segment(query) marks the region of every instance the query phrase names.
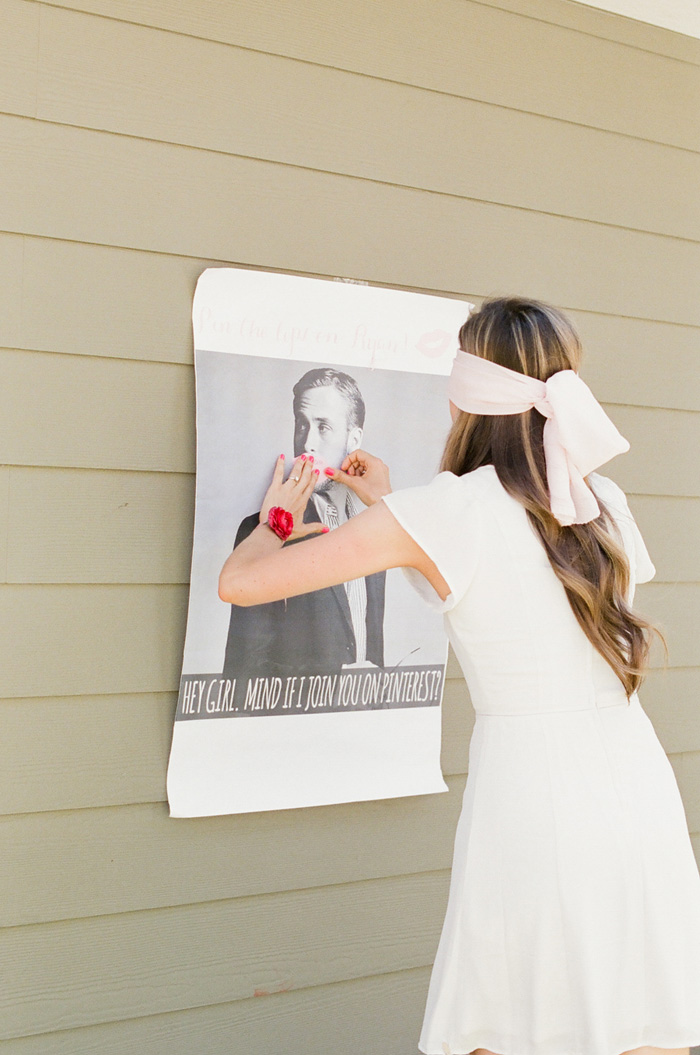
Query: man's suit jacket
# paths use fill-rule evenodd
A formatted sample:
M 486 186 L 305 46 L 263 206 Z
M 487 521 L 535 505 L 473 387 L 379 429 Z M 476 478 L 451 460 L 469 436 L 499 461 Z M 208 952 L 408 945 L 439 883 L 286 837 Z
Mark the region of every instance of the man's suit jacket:
M 356 662 L 356 644 L 345 586 L 341 584 L 283 600 L 245 607 L 231 605 L 230 623 L 222 674 L 229 677 L 274 675 L 287 676 L 299 673 L 327 673 L 338 671 L 343 664 Z M 384 661 L 383 627 L 386 572 L 366 576 L 367 608 L 366 620 L 367 634 L 366 655 L 369 662 L 382 666 Z M 247 537 L 259 523 L 259 512 L 241 521 L 235 540 L 234 548 Z M 314 503 L 310 500 L 304 515 L 304 523 L 321 522 Z M 303 544 L 306 538 L 286 542 L 284 546 Z

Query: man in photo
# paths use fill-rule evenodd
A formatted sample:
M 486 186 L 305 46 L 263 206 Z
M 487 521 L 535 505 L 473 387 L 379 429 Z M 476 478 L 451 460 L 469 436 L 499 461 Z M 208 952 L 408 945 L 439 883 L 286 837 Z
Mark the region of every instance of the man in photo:
M 303 672 L 329 673 L 349 664 L 384 666 L 383 626 L 386 572 L 381 572 L 348 583 L 265 604 L 246 607 L 231 605 L 230 623 L 222 673 L 228 677 L 273 675 L 288 676 Z M 347 455 L 361 446 L 365 419 L 365 405 L 356 381 L 345 372 L 321 366 L 305 373 L 293 387 L 294 456 L 313 455 L 322 471 L 304 515 L 304 523 L 320 522 L 333 529 L 365 508 L 349 488 L 325 475 L 323 467 L 339 468 Z M 260 522 L 259 511 L 241 521 L 233 548 L 243 541 Z M 315 536 L 311 535 L 285 544 L 300 544 Z

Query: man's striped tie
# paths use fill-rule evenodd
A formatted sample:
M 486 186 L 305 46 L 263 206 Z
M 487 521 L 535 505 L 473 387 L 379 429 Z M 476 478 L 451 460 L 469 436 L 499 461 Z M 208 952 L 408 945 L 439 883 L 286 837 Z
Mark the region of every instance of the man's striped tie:
M 356 662 L 364 662 L 366 658 L 366 584 L 364 578 L 357 578 L 344 584 L 349 604 L 352 623 L 356 644 Z M 338 512 L 334 503 L 328 502 L 324 504 L 324 522 L 332 529 L 339 526 Z M 348 519 L 354 515 L 349 496 L 346 501 L 346 518 Z

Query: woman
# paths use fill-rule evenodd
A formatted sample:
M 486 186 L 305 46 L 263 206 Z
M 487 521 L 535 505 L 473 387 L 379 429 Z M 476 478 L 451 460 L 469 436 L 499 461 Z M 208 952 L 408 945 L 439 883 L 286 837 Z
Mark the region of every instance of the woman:
M 452 421 L 440 472 L 430 484 L 391 493 L 386 466 L 361 450 L 348 458 L 337 475 L 369 508 L 326 535 L 282 550 L 284 540 L 308 534 L 301 517 L 318 472 L 310 458 L 298 462 L 285 482 L 282 458 L 278 460 L 258 528 L 224 563 L 219 586 L 221 599 L 241 606 L 272 601 L 401 566 L 428 603 L 444 613 L 446 629 L 468 684 L 476 718 L 469 749 L 468 776 L 455 841 L 448 906 L 430 982 L 419 1050 L 427 1055 L 605 1055 L 667 1052 L 688 1055 L 689 1046 L 700 1043 L 700 881 L 675 775 L 637 695 L 648 661 L 653 626 L 632 608 L 635 583 L 651 580 L 655 570 L 621 488 L 592 469 L 630 448 L 578 375 L 582 345 L 564 314 L 536 300 L 489 298 L 463 325 L 449 387 Z

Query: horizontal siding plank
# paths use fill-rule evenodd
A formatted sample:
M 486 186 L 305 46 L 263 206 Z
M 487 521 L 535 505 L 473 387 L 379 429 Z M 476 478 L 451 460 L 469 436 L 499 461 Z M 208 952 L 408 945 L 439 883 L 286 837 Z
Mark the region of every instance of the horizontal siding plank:
M 13 583 L 188 583 L 190 578 L 195 481 L 192 474 L 14 467 L 0 471 L 0 512 L 7 502 L 8 510 L 6 581 Z
M 176 585 L 7 584 L 0 586 L 0 622 L 8 656 L 0 671 L 0 697 L 109 694 L 176 691 L 180 679 L 187 601 L 187 587 Z M 640 588 L 636 606 L 649 618 L 659 623 L 668 641 L 670 667 L 700 666 L 700 639 L 696 631 L 700 617 L 700 584 L 651 582 Z M 664 652 L 655 637 L 651 653 L 652 666 L 664 667 Z
M 2 814 L 79 809 L 166 801 L 165 781 L 176 700 L 175 692 L 122 695 L 6 699 L 0 703 L 0 803 Z M 640 691 L 641 701 L 667 754 L 700 751 L 700 710 L 694 704 L 700 690 L 700 668 L 651 670 Z M 467 773 L 469 745 L 475 719 L 466 684 L 461 677 L 447 680 L 443 703 L 441 767 L 447 776 Z
M 276 894 L 7 929 L 0 936 L 0 951 L 9 977 L 0 996 L 3 1039 L 245 999 L 264 993 L 269 994 L 431 965 L 447 901 L 449 870 Z
M 651 669 L 639 692 L 641 704 L 651 720 L 659 739 L 668 755 L 691 751 L 700 751 L 700 711 L 695 702 L 700 695 L 700 667 Z M 700 817 L 697 826 L 700 831 Z
M 0 581 L 7 578 L 7 563 L 9 528 L 9 486 L 10 470 L 9 466 L 0 466 L 0 577 Z
M 533 17 L 585 33 L 683 60 L 700 64 L 700 41 L 696 38 L 684 35 L 672 30 L 601 8 L 586 1 L 562 4 L 560 0 L 484 0 L 488 4 L 528 17 Z
M 44 6 L 37 90 L 37 116 L 41 119 L 317 169 L 698 240 L 700 236 L 700 154 L 471 100 L 185 36 L 175 40 L 172 33 Z M 646 91 L 658 96 L 659 86 L 649 84 Z M 673 194 L 660 195 L 662 187 L 673 187 Z
M 187 586 L 176 585 L 38 585 L 0 585 L 0 626 L 6 655 L 0 671 L 0 697 L 71 695 L 175 691 L 179 685 L 187 606 Z
M 682 796 L 688 824 L 691 831 L 700 830 L 700 751 L 696 750 L 684 751 L 680 756 L 676 756 L 679 760 L 679 764 L 674 766 Z
M 656 569 L 655 582 L 700 582 L 700 545 L 684 545 L 685 540 L 700 540 L 700 498 L 679 498 L 667 496 L 629 494 L 628 501 L 631 511 L 636 520 Z M 669 531 L 669 524 L 678 525 L 677 530 Z M 663 431 L 659 439 L 663 442 Z
M 635 404 L 700 411 L 700 394 L 697 359 L 698 334 L 696 329 L 686 326 L 654 323 L 645 320 L 575 311 L 568 312 L 581 337 L 583 348 L 581 374 L 601 401 L 631 405 Z M 673 378 L 663 376 L 666 372 L 674 374 Z
M 700 308 L 695 292 L 700 265 L 700 244 L 636 231 L 267 162 L 4 115 L 0 120 L 0 146 L 5 158 L 6 191 L 0 200 L 0 229 L 156 251 L 234 260 L 238 263 L 299 270 L 423 288 L 429 285 L 448 290 L 479 285 L 486 292 L 514 291 L 578 308 L 694 325 L 700 324 Z M 674 282 L 658 283 L 659 273 L 674 274 Z M 343 231 L 343 239 L 328 238 L 328 231 Z
M 698 79 L 698 66 L 658 54 L 653 49 L 662 34 L 653 27 L 636 27 L 640 36 L 646 31 L 651 51 L 605 39 L 612 21 L 603 13 L 597 13 L 600 37 L 543 21 L 534 2 L 528 9 L 535 17 L 523 17 L 495 6 L 461 0 L 413 0 L 402 5 L 400 19 L 391 8 L 366 0 L 347 5 L 338 0 L 307 0 L 288 8 L 269 0 L 240 0 L 234 5 L 222 5 L 215 0 L 200 0 L 196 8 L 163 0 L 151 0 L 147 12 L 139 11 L 138 22 L 181 33 L 366 74 L 576 122 L 696 150 L 700 139 L 700 116 L 695 105 Z M 58 5 L 134 22 L 134 12 L 129 0 L 59 0 Z
M 193 368 L 182 365 L 7 349 L 0 355 L 0 435 L 6 463 L 114 469 L 163 470 L 178 473 L 193 473 L 195 466 L 195 400 Z
M 0 345 L 35 350 L 190 364 L 193 360 L 192 301 L 198 277 L 207 266 L 219 266 L 222 262 L 31 236 L 25 236 L 23 262 L 20 237 L 0 233 L 0 267 L 9 287 L 12 277 L 16 288 L 21 282 L 21 293 L 0 318 Z M 667 331 L 683 338 L 689 331 L 685 327 L 662 327 L 665 341 L 683 360 L 686 350 Z M 22 267 L 17 266 L 18 243 Z
M 173 693 L 5 699 L 0 704 L 0 801 L 2 814 L 46 810 L 65 810 L 166 800 L 166 774 L 177 694 Z
M 455 830 L 465 784 L 464 776 L 448 777 L 449 792 L 444 793 L 228 816 L 173 820 L 162 803 L 0 817 L 2 860 L 12 861 L 12 882 L 6 885 L 0 905 L 0 927 L 26 924 L 276 892 L 445 869 L 451 866 Z
M 7 463 L 22 465 L 192 473 L 195 466 L 195 382 L 193 369 L 186 365 L 7 349 L 0 357 L 0 436 Z M 700 444 L 700 413 L 605 403 L 608 414 L 630 443 L 635 457 L 619 456 L 604 467 L 629 493 L 693 497 L 700 495 L 700 468 L 693 454 Z
M 4 699 L 0 704 L 0 810 L 1 814 L 60 810 L 166 801 L 165 782 L 177 695 L 173 693 Z M 447 775 L 466 773 L 469 741 L 474 719 L 463 680 L 447 681 L 443 705 L 442 768 Z
M 0 704 L 0 814 L 74 809 L 166 801 L 166 775 L 177 695 L 173 693 L 142 693 L 144 694 L 5 699 Z M 474 720 L 464 681 L 450 680 L 446 685 L 443 708 L 442 769 L 446 775 L 467 773 L 469 740 Z
M 22 3 L 16 0 L 2 0 L 2 24 L 3 46 L 0 50 L 0 111 L 24 115 L 32 117 L 36 116 L 38 59 L 39 53 L 39 21 L 43 11 L 37 3 Z
M 640 587 L 636 606 L 651 621 L 658 623 L 668 642 L 669 654 L 668 667 L 692 667 L 700 665 L 700 635 L 696 632 L 700 622 L 700 583 L 657 583 L 653 581 Z M 652 666 L 663 669 L 665 656 L 658 639 L 654 636 L 650 657 Z
M 700 466 L 697 459 L 691 460 L 689 453 L 684 456 L 683 451 L 696 451 L 699 445 L 700 416 L 697 412 L 667 411 L 655 408 L 643 409 L 628 405 L 606 404 L 604 409 L 630 444 L 630 452 L 620 455 L 599 467 L 600 473 L 615 480 L 628 494 L 643 495 L 675 495 L 697 498 L 700 494 Z M 673 462 L 677 456 L 686 480 L 681 480 Z
M 2 335 L 1 345 L 13 347 L 21 343 L 22 321 L 22 298 L 25 238 L 20 234 L 11 234 L 3 232 L 0 235 L 0 328 Z
M 39 237 L 20 237 L 0 233 L 0 301 L 0 347 L 183 363 L 192 364 L 191 303 L 198 276 L 205 268 L 222 262 Z M 697 383 L 697 329 L 687 326 L 569 309 L 562 304 L 581 333 L 584 349 L 582 372 L 600 399 L 608 402 L 700 410 L 700 387 Z M 460 287 L 458 295 L 479 304 L 482 295 Z M 416 292 L 443 292 L 427 287 Z M 658 369 L 662 348 L 664 369 Z
M 328 1055 L 330 1045 L 334 1055 L 404 1055 L 415 1050 L 427 994 L 430 969 L 424 966 L 405 971 L 276 994 L 270 996 L 123 1021 L 0 1042 L 0 1055 L 121 1055 L 191 1055 L 195 1051 L 204 1055 L 247 1055 L 258 1051 L 268 1055 L 287 1055 L 291 1052 L 302 1052 L 306 1055 Z
M 131 472 L 13 466 L 0 469 L 0 546 L 6 554 L 6 581 L 10 583 L 185 583 L 189 581 L 194 503 L 194 476 L 176 473 Z M 657 581 L 700 581 L 700 551 L 696 546 L 679 549 L 675 535 L 668 532 L 668 523 L 684 524 L 684 538 L 700 537 L 700 499 L 668 496 L 634 495 L 629 500 L 657 568 Z
M 0 557 L 8 583 L 189 583 L 194 509 L 194 476 L 186 474 L 11 466 L 0 470 Z M 700 546 L 679 546 L 679 534 L 668 531 L 668 524 L 683 524 L 683 539 L 700 539 L 700 498 L 633 494 L 629 501 L 657 570 L 656 582 L 700 582 Z

